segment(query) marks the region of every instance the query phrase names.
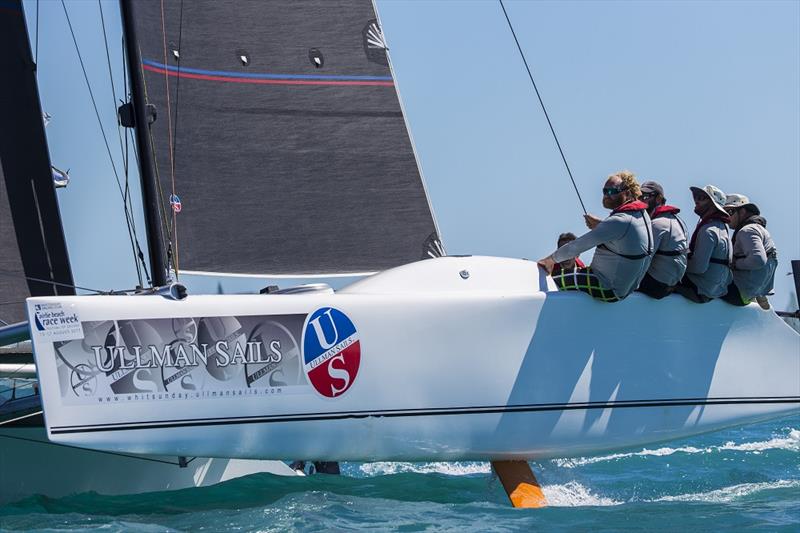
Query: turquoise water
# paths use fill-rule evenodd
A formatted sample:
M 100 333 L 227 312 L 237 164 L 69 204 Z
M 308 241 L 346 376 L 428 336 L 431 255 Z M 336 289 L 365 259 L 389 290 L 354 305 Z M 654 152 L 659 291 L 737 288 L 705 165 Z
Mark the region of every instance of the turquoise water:
M 565 530 L 617 531 L 621 530 L 714 531 L 725 530 L 800 531 L 800 415 L 780 420 L 616 454 L 532 463 L 552 507 L 539 510 L 517 510 L 510 508 L 499 481 L 493 478 L 487 463 L 344 463 L 342 477 L 319 475 L 302 478 L 283 478 L 259 473 L 211 487 L 131 496 L 104 496 L 88 493 L 58 499 L 36 496 L 0 508 L 0 530 L 203 531 L 302 531 L 368 529 L 409 531 L 457 529 L 474 531 Z

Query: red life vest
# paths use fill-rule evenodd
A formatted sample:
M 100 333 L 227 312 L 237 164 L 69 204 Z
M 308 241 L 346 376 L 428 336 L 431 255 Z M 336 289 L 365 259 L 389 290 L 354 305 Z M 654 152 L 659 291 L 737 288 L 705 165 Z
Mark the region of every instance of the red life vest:
M 651 216 L 651 220 L 654 220 L 659 217 L 671 214 L 671 215 L 675 215 L 675 218 L 686 235 L 688 232 L 684 223 L 677 215 L 680 211 L 680 209 L 676 207 L 668 205 L 663 205 L 656 207 Z M 658 255 L 676 257 L 684 254 L 687 252 L 677 250 L 673 251 L 665 250 L 656 250 L 654 253 Z
M 643 254 L 638 254 L 634 255 L 624 254 L 612 250 L 603 244 L 599 244 L 596 248 L 605 250 L 630 260 L 640 260 L 653 254 L 652 247 L 651 234 L 648 230 L 648 239 L 647 252 Z M 638 200 L 634 200 L 612 210 L 611 215 L 622 212 L 641 211 L 647 211 L 648 206 L 645 202 Z
M 611 212 L 612 215 L 620 212 L 635 211 L 646 210 L 648 206 L 647 204 L 639 200 L 635 200 L 622 205 L 618 207 Z
M 676 207 L 668 205 L 663 205 L 656 207 L 651 216 L 651 219 L 655 219 L 659 216 L 669 214 L 676 214 L 680 212 L 680 209 Z
M 720 220 L 728 225 L 730 222 L 729 216 L 718 211 L 715 211 L 710 214 L 700 219 L 691 237 L 689 245 L 689 250 L 691 254 L 694 250 L 694 248 L 698 234 L 700 229 L 708 223 L 713 220 Z

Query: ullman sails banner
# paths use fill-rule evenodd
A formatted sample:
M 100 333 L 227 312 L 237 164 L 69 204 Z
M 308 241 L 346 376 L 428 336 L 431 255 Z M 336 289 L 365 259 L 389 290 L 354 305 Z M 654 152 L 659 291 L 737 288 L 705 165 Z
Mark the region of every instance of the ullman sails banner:
M 61 310 L 59 304 L 36 304 L 35 323 L 39 337 L 54 339 L 53 345 L 62 405 L 172 401 L 294 394 L 317 394 L 331 398 L 343 394 L 354 382 L 360 362 L 360 344 L 356 327 L 343 312 L 332 308 L 322 308 L 310 314 L 111 320 L 79 322 L 79 316 Z

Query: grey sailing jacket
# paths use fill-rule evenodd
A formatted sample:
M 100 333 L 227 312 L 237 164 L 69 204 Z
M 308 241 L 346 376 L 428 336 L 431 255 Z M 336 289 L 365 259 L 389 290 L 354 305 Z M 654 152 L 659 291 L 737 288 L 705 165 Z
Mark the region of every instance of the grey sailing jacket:
M 594 247 L 601 246 L 596 249 L 590 265 L 592 272 L 596 274 L 605 287 L 611 289 L 618 298 L 623 299 L 637 288 L 647 270 L 649 264 L 653 238 L 650 217 L 644 209 L 614 212 L 591 231 L 559 248 L 552 256 L 557 263 L 575 257 Z M 645 255 L 638 259 L 627 258 L 618 254 L 634 256 Z
M 689 255 L 686 274 L 697 287 L 699 294 L 712 298 L 716 298 L 726 294 L 728 286 L 733 278 L 728 264 L 719 264 L 710 260 L 730 262 L 731 258 L 732 246 L 725 222 L 714 218 L 699 229 L 693 253 Z
M 669 286 L 674 286 L 682 279 L 687 267 L 688 243 L 686 230 L 685 226 L 677 216 L 677 207 L 671 210 L 660 213 L 656 211 L 652 220 L 653 242 L 654 254 L 647 272 L 654 279 Z
M 736 232 L 733 247 L 733 279 L 742 296 L 749 299 L 759 296 L 767 295 L 774 287 L 774 276 L 777 265 L 777 251 L 771 236 L 765 227 L 766 221 L 760 217 L 753 217 L 748 224 L 742 227 Z

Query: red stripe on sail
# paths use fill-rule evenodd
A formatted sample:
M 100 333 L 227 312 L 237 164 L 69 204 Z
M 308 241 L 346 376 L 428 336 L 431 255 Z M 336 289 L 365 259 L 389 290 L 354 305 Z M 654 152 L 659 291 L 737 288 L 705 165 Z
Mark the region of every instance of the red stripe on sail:
M 160 74 L 165 74 L 176 77 L 212 81 L 216 81 L 236 83 L 257 84 L 296 85 L 359 86 L 383 86 L 390 87 L 395 85 L 392 81 L 367 81 L 347 80 L 339 81 L 333 80 L 329 81 L 325 80 L 283 80 L 228 77 L 199 74 L 186 72 L 174 72 L 144 64 L 143 69 Z

